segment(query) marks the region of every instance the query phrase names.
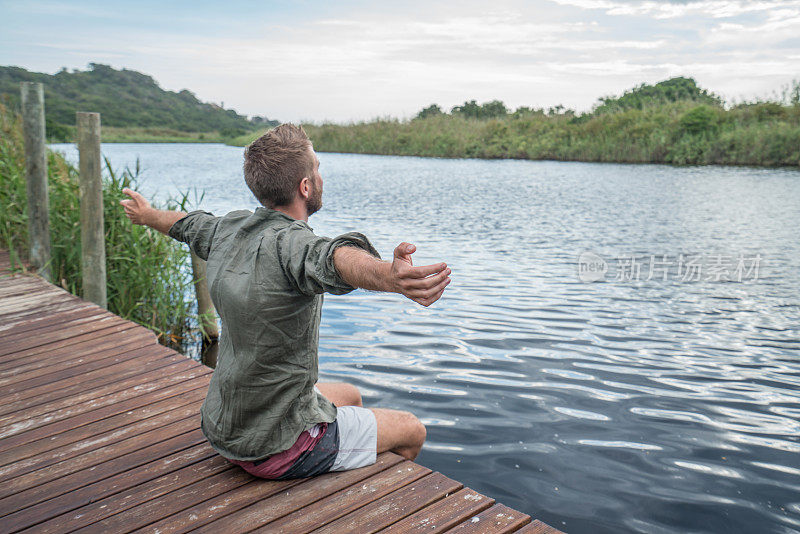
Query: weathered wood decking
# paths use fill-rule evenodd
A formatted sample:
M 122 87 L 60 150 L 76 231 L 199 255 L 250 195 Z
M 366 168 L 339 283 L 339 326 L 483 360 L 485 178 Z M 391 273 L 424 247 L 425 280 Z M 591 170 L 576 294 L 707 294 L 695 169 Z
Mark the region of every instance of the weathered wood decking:
M 8 275 L 8 254 L 0 250 L 0 532 L 212 532 L 216 533 L 261 532 L 471 532 L 557 533 L 555 529 L 480 494 L 447 477 L 392 453 L 381 453 L 375 465 L 303 480 L 269 481 L 255 478 L 215 453 L 199 430 L 199 411 L 212 371 L 199 363 L 158 344 L 152 332 L 71 295 L 37 277 Z

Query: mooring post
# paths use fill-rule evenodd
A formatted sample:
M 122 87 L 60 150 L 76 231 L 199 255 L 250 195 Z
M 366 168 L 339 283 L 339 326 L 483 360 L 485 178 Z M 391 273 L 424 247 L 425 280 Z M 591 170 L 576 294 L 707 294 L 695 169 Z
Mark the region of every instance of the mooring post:
M 30 263 L 46 280 L 51 280 L 49 220 L 49 202 L 47 180 L 46 141 L 43 84 L 36 82 L 21 82 L 21 100 L 22 104 L 28 208 L 29 258 Z
M 198 314 L 205 338 L 210 341 L 219 338 L 219 332 L 216 320 L 216 314 L 214 306 L 210 296 L 207 280 L 207 268 L 206 261 L 203 260 L 192 251 L 191 256 L 194 284 L 198 308 Z
M 100 113 L 77 112 L 77 118 L 80 182 L 80 209 L 83 298 L 105 308 L 107 307 L 106 279 L 106 267 L 101 169 L 100 130 Z

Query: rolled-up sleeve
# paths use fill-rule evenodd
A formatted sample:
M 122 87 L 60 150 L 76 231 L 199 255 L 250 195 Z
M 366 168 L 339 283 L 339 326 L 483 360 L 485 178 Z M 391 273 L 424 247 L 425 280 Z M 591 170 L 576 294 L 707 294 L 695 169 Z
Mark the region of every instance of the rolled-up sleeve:
M 334 251 L 341 246 L 350 246 L 361 248 L 380 260 L 380 255 L 365 235 L 357 232 L 349 232 L 333 238 L 316 236 L 309 228 L 299 225 L 292 225 L 278 232 L 276 240 L 278 263 L 292 286 L 301 293 L 311 295 L 325 292 L 340 295 L 356 289 L 343 280 L 335 268 L 333 257 Z
M 184 217 L 173 224 L 169 231 L 168 235 L 177 240 L 187 243 L 192 251 L 203 260 L 207 260 L 220 219 L 209 212 L 198 210 L 189 213 Z

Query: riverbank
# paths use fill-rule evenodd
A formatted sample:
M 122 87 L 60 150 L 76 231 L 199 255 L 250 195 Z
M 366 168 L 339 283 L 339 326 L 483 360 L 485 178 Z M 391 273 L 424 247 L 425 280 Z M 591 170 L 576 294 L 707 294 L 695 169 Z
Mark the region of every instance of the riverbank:
M 487 120 L 444 114 L 410 120 L 379 120 L 346 125 L 328 124 L 304 126 L 318 151 L 331 152 L 458 158 L 505 158 L 594 162 L 795 166 L 800 165 L 800 106 L 784 106 L 773 103 L 759 103 L 727 109 L 689 102 L 678 102 L 651 108 L 575 116 L 567 114 L 521 114 Z M 246 145 L 260 134 L 253 134 L 234 139 L 232 144 Z
M 165 128 L 133 128 L 111 127 L 101 127 L 102 143 L 223 143 L 231 138 L 223 136 L 218 131 L 200 132 L 188 132 Z
M 191 277 L 184 267 L 188 261 L 188 251 L 166 236 L 129 222 L 119 204 L 123 188 L 138 189 L 138 168 L 114 171 L 107 159 L 103 187 L 108 311 L 153 330 L 162 344 L 181 349 L 196 319 L 191 298 Z M 48 151 L 48 188 L 50 205 L 51 269 L 53 282 L 74 295 L 82 295 L 80 224 L 78 170 L 59 153 Z M 0 104 L 0 236 L 0 247 L 11 251 L 12 266 L 19 265 L 15 258 L 24 257 L 28 248 L 27 219 L 27 201 L 23 139 L 20 119 Z M 179 203 L 172 199 L 167 203 L 176 208 Z
M 223 134 L 217 131 L 203 131 L 191 132 L 159 127 L 125 127 L 101 126 L 101 143 L 227 143 L 231 141 L 232 136 Z M 66 127 L 59 125 L 49 125 L 48 130 L 49 142 L 54 143 L 67 142 L 71 143 L 75 142 L 75 127 Z
M 373 154 L 459 158 L 554 160 L 590 162 L 747 165 L 760 166 L 800 166 L 800 83 L 796 82 L 782 90 L 782 95 L 769 100 L 728 105 L 718 96 L 700 87 L 690 78 L 677 77 L 652 85 L 642 84 L 616 97 L 601 97 L 592 111 L 580 114 L 560 106 L 544 109 L 521 107 L 513 112 L 497 100 L 480 104 L 473 100 L 446 112 L 434 104 L 422 110 L 411 120 L 384 119 L 350 124 L 304 124 L 317 151 Z M 259 132 L 235 138 L 231 143 L 243 146 L 253 141 Z

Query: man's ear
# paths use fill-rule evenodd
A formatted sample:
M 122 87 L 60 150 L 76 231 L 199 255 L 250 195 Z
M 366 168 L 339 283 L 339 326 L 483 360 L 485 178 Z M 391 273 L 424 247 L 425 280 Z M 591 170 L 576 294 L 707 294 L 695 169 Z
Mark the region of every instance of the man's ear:
M 310 198 L 311 190 L 311 183 L 309 177 L 304 177 L 299 184 L 298 189 L 298 194 L 302 200 L 306 200 Z

